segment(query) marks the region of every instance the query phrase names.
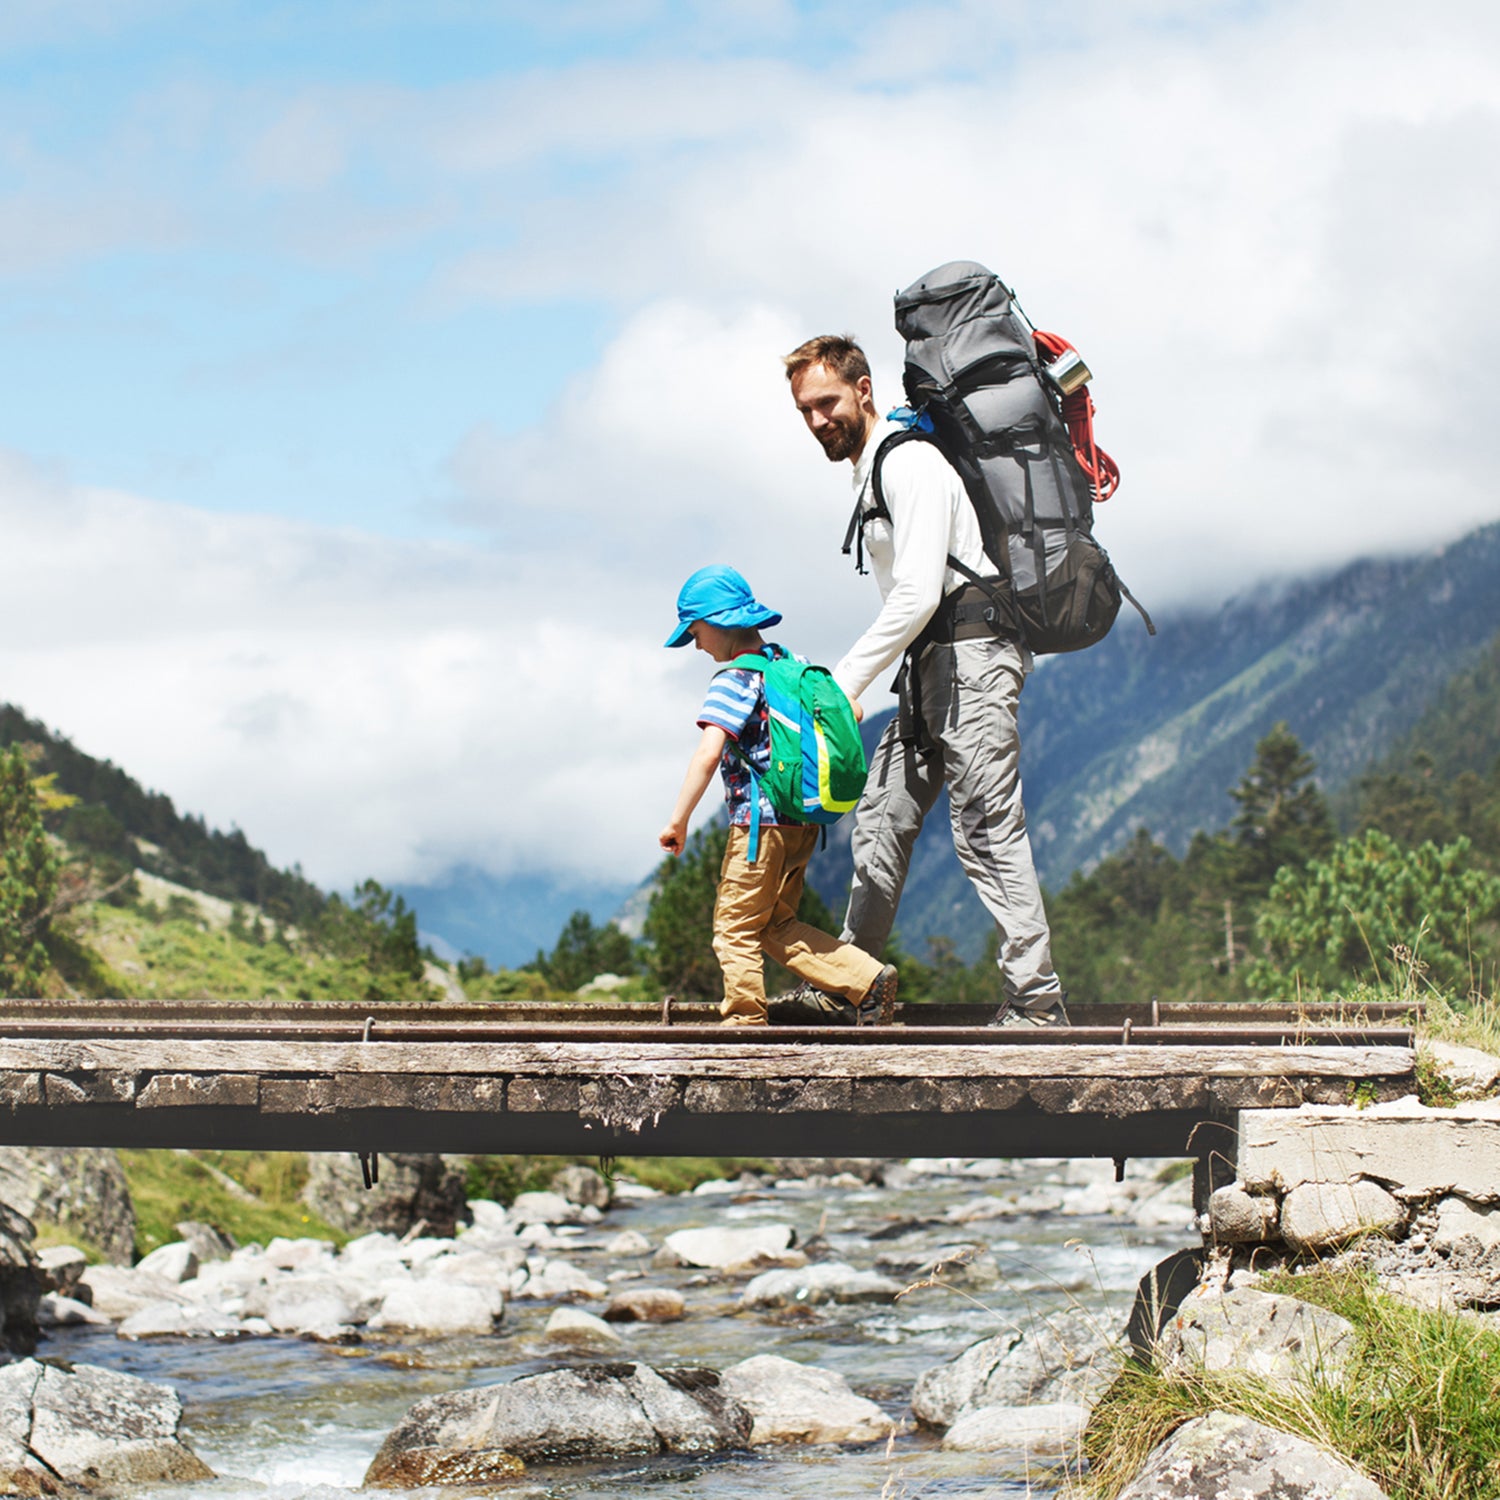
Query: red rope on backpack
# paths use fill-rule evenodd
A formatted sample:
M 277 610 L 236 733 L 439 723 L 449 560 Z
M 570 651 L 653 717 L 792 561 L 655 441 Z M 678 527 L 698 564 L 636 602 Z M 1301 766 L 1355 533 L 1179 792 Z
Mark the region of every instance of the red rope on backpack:
M 1106 501 L 1117 489 L 1120 481 L 1119 469 L 1113 458 L 1095 444 L 1093 430 L 1094 406 L 1086 384 L 1061 398 L 1062 412 L 1079 463 L 1090 482 L 1094 502 Z M 1076 352 L 1071 344 L 1059 335 L 1035 330 L 1034 337 L 1044 363 L 1050 364 L 1066 351 Z

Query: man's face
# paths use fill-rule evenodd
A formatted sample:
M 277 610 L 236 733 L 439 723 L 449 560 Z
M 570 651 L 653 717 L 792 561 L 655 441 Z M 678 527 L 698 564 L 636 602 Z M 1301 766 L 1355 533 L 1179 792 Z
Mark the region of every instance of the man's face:
M 866 375 L 852 385 L 834 375 L 821 364 L 812 364 L 794 374 L 790 383 L 794 401 L 809 430 L 822 446 L 829 460 L 835 462 L 857 457 L 863 450 L 870 415 L 873 411 L 870 379 Z

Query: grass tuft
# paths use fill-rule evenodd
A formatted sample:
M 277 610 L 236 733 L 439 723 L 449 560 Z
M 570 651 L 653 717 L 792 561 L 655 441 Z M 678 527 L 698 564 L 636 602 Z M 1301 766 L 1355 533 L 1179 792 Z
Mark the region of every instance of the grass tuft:
M 1412 1307 L 1378 1290 L 1371 1272 L 1320 1268 L 1266 1277 L 1264 1289 L 1290 1294 L 1346 1317 L 1359 1332 L 1358 1348 L 1343 1378 L 1324 1384 L 1311 1375 L 1303 1383 L 1281 1388 L 1244 1375 L 1198 1373 L 1159 1375 L 1135 1363 L 1128 1366 L 1093 1412 L 1083 1442 L 1091 1469 L 1084 1485 L 1089 1494 L 1112 1498 L 1136 1474 L 1151 1450 L 1184 1422 L 1217 1409 L 1240 1414 L 1328 1449 L 1365 1471 L 1394 1500 L 1491 1500 L 1500 1490 L 1500 1333 L 1460 1314 Z

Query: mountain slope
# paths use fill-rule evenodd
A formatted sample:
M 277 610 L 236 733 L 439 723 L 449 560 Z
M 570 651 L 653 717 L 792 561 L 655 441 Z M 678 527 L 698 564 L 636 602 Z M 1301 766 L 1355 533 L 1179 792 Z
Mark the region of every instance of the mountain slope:
M 1407 559 L 1359 561 L 1329 576 L 1263 590 L 1212 609 L 1159 615 L 1159 636 L 1150 639 L 1127 608 L 1108 639 L 1089 651 L 1042 661 L 1022 697 L 1023 774 L 1033 844 L 1045 884 L 1053 886 L 1123 845 L 1138 826 L 1180 854 L 1195 831 L 1225 826 L 1234 810 L 1228 794 L 1253 759 L 1255 744 L 1277 720 L 1286 720 L 1319 765 L 1318 783 L 1330 793 L 1350 782 L 1417 722 L 1451 677 L 1474 664 L 1500 624 L 1500 525 L 1492 525 L 1441 551 Z M 906 945 L 920 954 L 929 936 L 946 935 L 971 960 L 981 951 L 990 926 L 952 854 L 945 804 L 939 804 L 920 838 L 897 927 Z M 836 910 L 844 898 L 850 873 L 847 828 L 843 824 L 809 871 L 812 882 Z

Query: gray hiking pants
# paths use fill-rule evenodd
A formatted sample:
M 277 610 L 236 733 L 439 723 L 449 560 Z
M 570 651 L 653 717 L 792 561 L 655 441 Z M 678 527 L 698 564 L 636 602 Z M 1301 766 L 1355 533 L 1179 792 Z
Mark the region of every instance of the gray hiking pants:
M 856 811 L 852 842 L 854 874 L 843 938 L 878 957 L 892 930 L 916 836 L 944 786 L 949 794 L 952 829 L 957 857 L 999 930 L 998 960 L 1007 997 L 1019 1004 L 1044 1004 L 1061 992 L 1050 953 L 1050 935 L 1026 829 L 1020 774 L 1016 708 L 1026 672 L 1016 646 L 994 638 L 928 646 L 918 661 L 921 717 L 934 747 L 924 756 L 900 740 L 898 715 L 887 727 L 873 755 L 865 793 Z

